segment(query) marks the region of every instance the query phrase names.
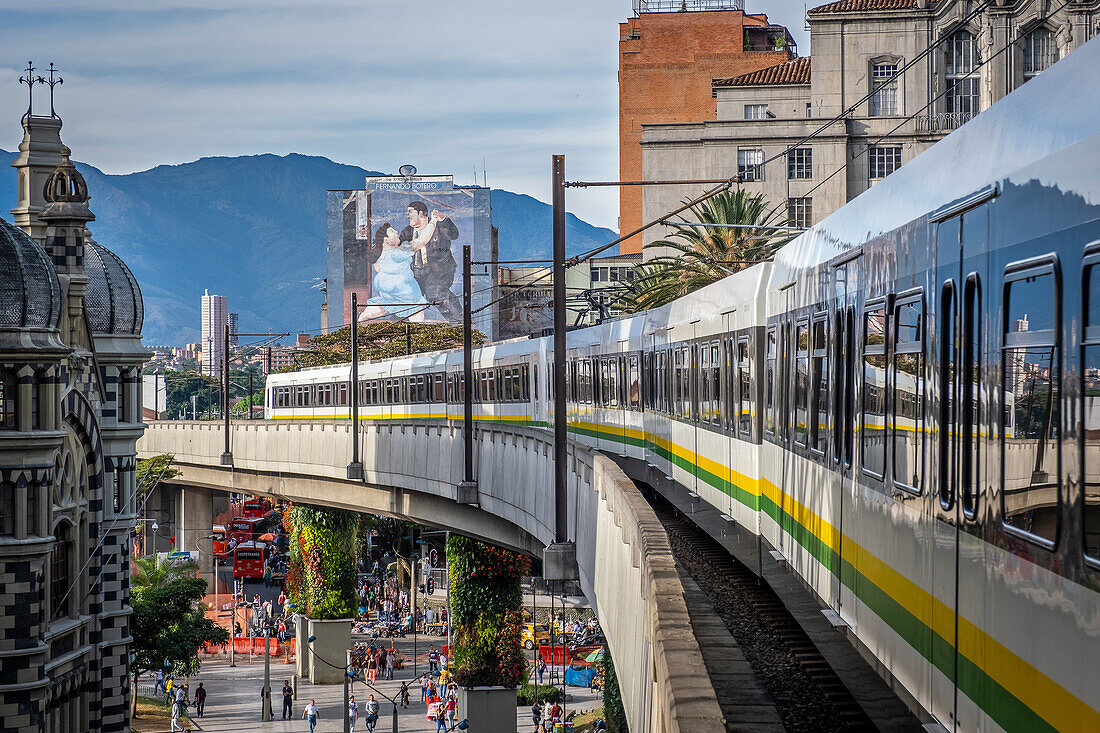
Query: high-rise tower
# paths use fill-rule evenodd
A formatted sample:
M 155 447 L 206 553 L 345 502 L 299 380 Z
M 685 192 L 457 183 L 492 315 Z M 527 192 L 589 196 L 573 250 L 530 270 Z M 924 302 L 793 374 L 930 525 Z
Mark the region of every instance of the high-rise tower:
M 224 366 L 226 329 L 228 322 L 227 297 L 219 295 L 211 295 L 207 289 L 201 299 L 202 359 L 202 373 L 221 378 Z

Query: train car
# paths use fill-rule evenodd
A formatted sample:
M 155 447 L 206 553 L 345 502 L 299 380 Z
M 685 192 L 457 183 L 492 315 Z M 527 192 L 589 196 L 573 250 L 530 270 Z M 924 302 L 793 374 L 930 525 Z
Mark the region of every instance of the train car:
M 1100 42 L 1092 40 L 782 248 L 771 264 L 756 265 L 664 307 L 569 332 L 565 368 L 568 425 L 574 439 L 619 458 L 631 476 L 693 496 L 761 537 L 847 626 L 850 637 L 924 713 L 952 731 L 1100 730 L 1100 446 L 1100 52 Z M 474 418 L 552 426 L 553 343 L 544 337 L 475 348 Z M 464 390 L 461 350 L 362 365 L 371 419 L 395 417 L 459 421 Z M 271 377 L 267 417 L 313 419 L 340 417 L 324 395 L 348 394 L 349 368 L 343 365 Z M 436 409 L 438 374 L 445 375 L 447 410 Z

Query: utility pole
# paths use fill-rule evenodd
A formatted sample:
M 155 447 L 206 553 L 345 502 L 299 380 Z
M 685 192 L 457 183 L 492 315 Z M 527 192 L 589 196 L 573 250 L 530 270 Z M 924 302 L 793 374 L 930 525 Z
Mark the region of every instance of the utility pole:
M 229 363 L 230 329 L 228 321 L 225 326 L 224 337 L 223 372 L 222 409 L 224 424 L 224 450 L 220 460 L 222 466 L 233 466 L 233 459 L 230 447 L 229 390 Z
M 411 325 L 407 322 L 405 324 L 406 352 L 406 356 L 411 355 L 412 349 L 411 329 Z
M 252 419 L 253 415 L 253 402 L 254 398 L 253 377 L 254 376 L 253 367 L 250 363 L 249 368 L 249 388 L 248 419 Z
M 262 722 L 267 722 L 272 721 L 270 675 L 270 633 L 271 629 L 269 623 L 265 623 L 264 675 L 262 718 Z
M 477 502 L 477 483 L 474 475 L 473 458 L 474 452 L 473 417 L 472 413 L 473 399 L 472 338 L 472 265 L 470 245 L 464 245 L 463 250 L 463 372 L 460 388 L 462 393 L 464 410 L 463 415 L 464 465 L 463 481 L 458 486 L 458 502 L 471 504 Z
M 554 361 L 552 366 L 554 399 L 553 414 L 554 422 L 555 540 L 544 552 L 544 578 L 549 581 L 577 580 L 576 544 L 569 539 L 567 448 L 566 376 L 566 294 L 565 271 L 565 155 L 555 155 L 552 159 L 552 203 L 554 315 Z
M 567 449 L 566 388 L 566 311 L 565 234 L 565 155 L 555 155 L 552 159 L 552 232 L 553 236 L 554 360 L 552 371 L 554 379 L 554 448 L 555 470 L 555 543 L 568 542 L 567 487 Z
M 346 663 L 343 676 L 343 695 L 344 699 L 343 712 L 343 733 L 351 733 L 350 712 L 349 707 L 350 689 L 351 667 L 351 651 L 346 651 Z
M 347 466 L 347 478 L 353 480 L 362 480 L 364 476 L 363 465 L 359 457 L 359 431 L 358 366 L 358 308 L 357 293 L 353 291 L 351 298 L 352 308 L 351 343 L 352 357 L 350 395 L 351 404 L 352 460 Z

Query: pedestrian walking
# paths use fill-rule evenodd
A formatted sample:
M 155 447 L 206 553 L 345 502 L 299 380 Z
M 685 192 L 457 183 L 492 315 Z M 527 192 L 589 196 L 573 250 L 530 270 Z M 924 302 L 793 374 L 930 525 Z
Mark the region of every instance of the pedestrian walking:
M 348 718 L 350 726 L 350 731 L 354 732 L 358 716 L 359 706 L 354 697 L 350 695 L 348 703 Z M 368 721 L 367 729 L 370 731 L 371 727 Z
M 456 698 L 453 694 L 448 696 L 445 709 L 448 721 L 447 721 L 449 728 L 453 729 L 456 724 L 457 706 L 457 702 Z
M 319 715 L 319 712 L 314 699 L 310 699 L 309 704 L 304 708 L 302 717 L 308 721 L 310 733 L 313 733 L 316 726 Z
M 163 670 L 157 670 L 155 677 L 155 684 L 153 697 L 157 697 L 160 693 L 164 692 L 165 676 Z
M 446 716 L 446 712 L 444 707 L 441 703 L 437 709 L 436 719 L 437 724 L 436 733 L 447 733 Z
M 429 648 L 428 657 L 429 667 L 429 671 L 436 671 L 439 667 L 439 652 L 435 649 L 434 644 L 431 644 Z
M 196 716 L 200 718 L 204 717 L 204 710 L 207 693 L 201 681 L 196 690 L 194 697 Z
M 545 660 L 543 658 L 539 657 L 536 667 L 537 676 L 539 685 L 543 684 L 544 675 L 546 671 L 547 667 Z
M 185 731 L 185 730 L 180 722 L 181 708 L 181 704 L 178 700 L 172 703 L 171 712 L 171 729 L 172 733 L 178 730 L 181 731 Z
M 293 690 L 289 680 L 285 680 L 282 690 L 282 701 L 283 699 L 282 716 L 282 720 L 292 719 Z
M 428 678 L 427 674 L 424 674 L 419 678 L 421 694 L 420 701 L 422 703 L 426 703 L 428 696 L 429 685 L 428 684 Z
M 365 707 L 365 717 L 368 733 L 374 733 L 379 714 L 379 704 L 371 693 Z
M 407 681 L 402 684 L 400 691 L 400 698 L 403 708 L 403 709 L 407 709 L 410 702 L 409 684 Z
M 392 681 L 393 679 L 395 660 L 395 654 L 391 652 L 386 657 L 386 679 Z
M 368 678 L 371 683 L 376 682 L 377 668 L 377 660 L 373 651 L 368 649 L 368 657 L 367 668 Z
M 531 712 L 534 728 L 532 733 L 541 733 L 542 729 L 542 706 L 536 699 L 531 708 Z

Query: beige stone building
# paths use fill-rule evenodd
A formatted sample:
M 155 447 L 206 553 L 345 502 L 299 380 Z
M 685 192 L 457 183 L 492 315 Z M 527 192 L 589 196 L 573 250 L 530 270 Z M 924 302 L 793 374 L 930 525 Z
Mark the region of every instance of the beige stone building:
M 1090 39 L 1098 31 L 1100 0 L 1064 3 L 1041 0 L 997 0 L 988 6 L 956 0 L 841 0 L 808 10 L 812 54 L 737 77 L 715 79 L 716 117 L 689 123 L 644 125 L 642 137 L 644 179 L 650 180 L 726 178 L 740 173 L 745 190 L 762 193 L 797 226 L 816 223 L 986 108 Z M 646 187 L 642 218 L 653 220 L 702 192 L 701 186 Z M 655 226 L 645 236 L 646 243 L 662 238 L 668 231 Z M 822 124 L 852 107 L 845 117 L 817 133 Z

